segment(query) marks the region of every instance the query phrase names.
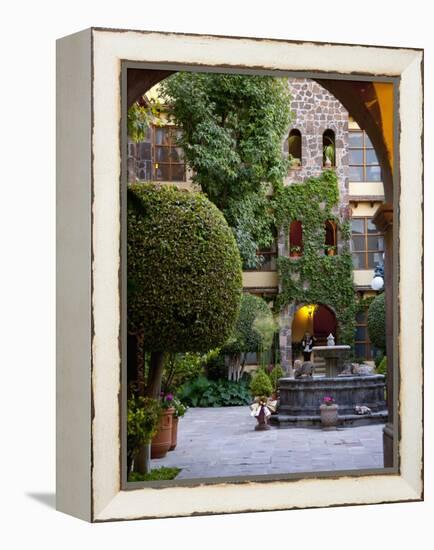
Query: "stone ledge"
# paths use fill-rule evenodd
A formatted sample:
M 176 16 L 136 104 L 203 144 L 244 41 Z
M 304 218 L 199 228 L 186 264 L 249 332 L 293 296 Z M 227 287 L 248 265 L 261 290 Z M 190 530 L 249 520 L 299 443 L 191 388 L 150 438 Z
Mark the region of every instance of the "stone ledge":
M 270 417 L 271 423 L 280 427 L 305 427 L 309 426 L 313 427 L 321 424 L 321 420 L 319 415 L 308 415 L 298 416 L 282 414 L 275 414 Z M 353 414 L 339 415 L 339 426 L 360 426 L 369 424 L 384 423 L 387 421 L 389 411 L 385 410 L 367 415 L 361 415 Z

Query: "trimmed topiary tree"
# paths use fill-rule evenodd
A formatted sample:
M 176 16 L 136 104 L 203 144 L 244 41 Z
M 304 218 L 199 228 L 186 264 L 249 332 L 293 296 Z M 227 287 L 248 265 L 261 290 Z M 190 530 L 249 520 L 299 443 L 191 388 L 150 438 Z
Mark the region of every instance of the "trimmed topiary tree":
M 255 374 L 252 380 L 250 385 L 250 389 L 254 397 L 266 399 L 266 398 L 270 397 L 273 391 L 273 387 L 269 377 L 266 372 L 262 369 L 258 369 Z
M 386 329 L 385 325 L 386 321 L 385 316 L 385 294 L 382 293 L 374 298 L 368 309 L 367 321 L 369 337 L 374 346 L 381 350 L 384 354 L 386 350 Z
M 204 352 L 223 344 L 231 333 L 238 316 L 242 289 L 241 259 L 233 235 L 222 214 L 203 194 L 181 191 L 172 186 L 157 186 L 150 184 L 135 184 L 128 187 L 128 234 L 127 238 L 128 294 L 128 330 L 130 334 L 141 337 L 144 351 L 151 352 L 150 362 L 145 391 L 146 395 L 158 397 L 160 391 L 165 352 Z

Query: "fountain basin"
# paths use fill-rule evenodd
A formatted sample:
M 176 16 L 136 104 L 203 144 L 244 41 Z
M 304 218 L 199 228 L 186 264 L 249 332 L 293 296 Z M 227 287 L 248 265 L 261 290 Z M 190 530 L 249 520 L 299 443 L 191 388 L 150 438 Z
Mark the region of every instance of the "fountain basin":
M 325 396 L 331 396 L 339 406 L 339 417 L 342 422 L 359 420 L 378 421 L 384 421 L 387 417 L 387 410 L 385 398 L 385 375 L 360 375 L 356 376 L 306 378 L 281 378 L 278 383 L 279 391 L 279 404 L 277 413 L 272 420 L 282 423 L 299 423 L 310 424 L 320 422 L 320 413 L 319 408 Z M 369 407 L 371 415 L 358 415 L 355 411 L 356 405 Z

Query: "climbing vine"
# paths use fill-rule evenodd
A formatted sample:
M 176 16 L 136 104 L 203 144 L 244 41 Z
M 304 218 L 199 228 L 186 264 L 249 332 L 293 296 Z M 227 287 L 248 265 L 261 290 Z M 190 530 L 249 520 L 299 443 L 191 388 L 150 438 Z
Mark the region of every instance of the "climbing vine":
M 281 290 L 275 305 L 280 309 L 290 303 L 315 303 L 330 306 L 335 312 L 338 325 L 338 343 L 353 345 L 354 335 L 356 304 L 352 276 L 353 265 L 349 245 L 351 233 L 348 208 L 339 207 L 339 192 L 336 174 L 331 170 L 326 170 L 318 177 L 308 179 L 303 183 L 278 188 L 273 198 L 276 225 L 285 235 L 287 249 L 289 250 L 289 229 L 292 221 L 301 221 L 303 236 L 303 251 L 300 257 L 292 258 L 285 254 L 278 258 L 278 267 Z M 338 248 L 337 254 L 332 256 L 325 255 L 325 223 L 328 219 L 336 224 Z

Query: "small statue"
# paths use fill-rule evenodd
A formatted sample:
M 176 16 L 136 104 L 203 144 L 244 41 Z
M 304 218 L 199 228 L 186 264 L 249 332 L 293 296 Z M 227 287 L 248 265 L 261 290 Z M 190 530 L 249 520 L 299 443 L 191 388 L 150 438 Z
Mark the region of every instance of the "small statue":
M 369 376 L 374 374 L 374 369 L 371 365 L 354 363 L 346 363 L 341 373 L 337 376 L 363 376 L 361 375 Z
M 294 361 L 294 377 L 297 378 L 301 378 L 302 376 L 306 376 L 312 378 L 315 368 L 315 364 L 310 361 L 306 361 L 302 363 L 302 361 L 298 359 Z
M 335 346 L 335 341 L 334 336 L 330 333 L 328 337 L 327 338 L 327 346 Z
M 358 405 L 354 407 L 356 414 L 361 415 L 371 415 L 372 413 L 371 409 L 368 407 L 363 405 L 361 406 Z

